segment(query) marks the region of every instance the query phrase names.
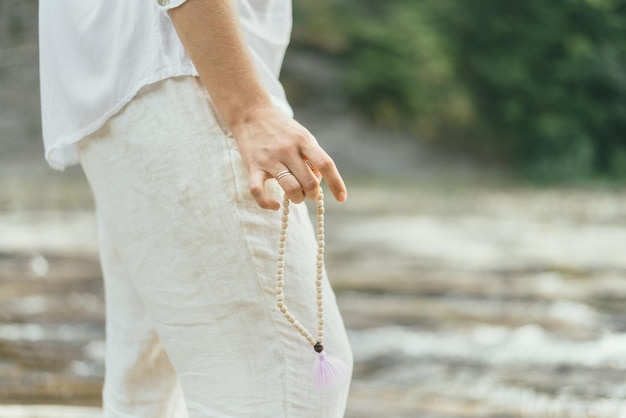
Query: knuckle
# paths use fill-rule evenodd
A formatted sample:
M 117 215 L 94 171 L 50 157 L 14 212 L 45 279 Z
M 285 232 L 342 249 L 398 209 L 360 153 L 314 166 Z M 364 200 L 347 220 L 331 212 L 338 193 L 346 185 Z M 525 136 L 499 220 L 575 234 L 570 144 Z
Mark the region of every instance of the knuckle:
M 302 143 L 310 142 L 311 138 L 311 135 L 307 132 L 298 132 L 294 134 L 295 139 Z
M 283 154 L 289 153 L 292 151 L 292 147 L 291 144 L 287 143 L 279 143 L 281 144 L 277 144 L 276 149 L 277 152 Z
M 312 192 L 316 191 L 318 187 L 318 183 L 316 180 L 312 179 L 304 183 L 302 186 L 306 193 L 307 192 Z
M 263 189 L 261 186 L 254 184 L 255 185 L 250 185 L 249 188 L 250 193 L 256 198 L 258 198 L 262 196 L 264 190 Z
M 285 192 L 289 195 L 292 195 L 301 194 L 301 187 L 298 185 L 292 184 L 288 184 L 290 185 L 287 185 L 283 188 Z
M 304 201 L 305 197 L 300 189 L 297 191 L 292 193 L 288 193 L 289 198 L 295 203 L 299 203 L 303 201 Z
M 328 170 L 334 168 L 335 165 L 333 160 L 328 156 L 324 156 L 326 157 L 321 158 L 317 165 L 320 170 Z

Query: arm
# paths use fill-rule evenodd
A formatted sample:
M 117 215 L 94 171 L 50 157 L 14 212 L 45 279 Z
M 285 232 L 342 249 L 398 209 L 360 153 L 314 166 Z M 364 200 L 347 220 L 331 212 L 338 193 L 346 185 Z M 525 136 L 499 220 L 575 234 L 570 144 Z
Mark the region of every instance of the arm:
M 338 201 L 344 201 L 347 196 L 346 188 L 333 161 L 319 145 L 311 133 L 273 105 L 259 78 L 242 33 L 234 0 L 189 0 L 180 6 L 169 11 L 170 17 L 187 52 L 192 60 L 220 115 L 229 128 L 237 143 L 250 177 L 250 191 L 260 207 L 277 210 L 280 206 L 278 202 L 268 196 L 263 183 L 284 170 L 290 170 L 294 175 L 282 177 L 280 183 L 289 198 L 297 204 L 306 198 L 313 199 L 318 195 L 319 176 L 324 177 L 330 190 Z M 313 165 L 313 171 L 306 164 L 307 160 Z

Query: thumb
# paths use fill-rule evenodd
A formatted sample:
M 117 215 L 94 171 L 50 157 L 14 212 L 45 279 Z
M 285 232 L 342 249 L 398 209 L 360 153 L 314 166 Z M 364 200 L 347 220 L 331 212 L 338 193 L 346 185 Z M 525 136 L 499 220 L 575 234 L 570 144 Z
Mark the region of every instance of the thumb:
M 251 194 L 259 206 L 264 209 L 275 210 L 280 209 L 280 203 L 269 196 L 265 188 L 265 181 L 269 178 L 265 172 L 257 170 L 250 172 L 249 180 L 250 182 L 249 189 Z

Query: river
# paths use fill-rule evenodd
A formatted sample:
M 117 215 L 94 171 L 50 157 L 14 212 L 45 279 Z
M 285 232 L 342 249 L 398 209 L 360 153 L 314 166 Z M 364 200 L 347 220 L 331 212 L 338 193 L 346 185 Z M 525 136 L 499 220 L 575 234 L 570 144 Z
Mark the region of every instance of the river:
M 518 187 L 438 187 L 356 184 L 346 204 L 327 203 L 327 264 L 349 332 L 355 356 L 355 372 L 346 418 L 405 417 L 626 417 L 626 206 L 624 193 L 607 191 L 541 190 Z M 0 402 L 1 417 L 99 417 L 99 393 L 103 371 L 103 296 L 96 250 L 93 212 L 88 209 L 58 211 L 6 210 L 0 214 Z

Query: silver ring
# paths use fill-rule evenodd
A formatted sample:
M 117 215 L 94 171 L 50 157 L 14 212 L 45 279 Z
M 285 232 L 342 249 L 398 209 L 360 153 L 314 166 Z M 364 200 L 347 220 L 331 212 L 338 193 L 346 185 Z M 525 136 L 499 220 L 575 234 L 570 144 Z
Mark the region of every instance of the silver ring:
M 288 175 L 293 175 L 293 173 L 292 172 L 288 170 L 286 170 L 279 172 L 275 177 L 277 181 L 280 181 L 280 179 Z

